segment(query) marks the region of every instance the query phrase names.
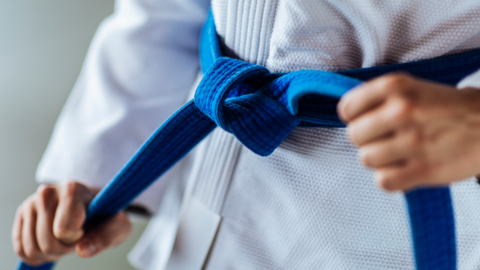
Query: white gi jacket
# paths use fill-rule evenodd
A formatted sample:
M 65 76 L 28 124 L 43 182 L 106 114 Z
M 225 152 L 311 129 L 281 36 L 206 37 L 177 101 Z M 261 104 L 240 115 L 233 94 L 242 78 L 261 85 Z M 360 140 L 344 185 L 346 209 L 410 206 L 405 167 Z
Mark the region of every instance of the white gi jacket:
M 375 186 L 371 172 L 362 166 L 356 156 L 356 149 L 348 142 L 343 129 L 307 129 L 297 128 L 271 156 L 265 158 L 256 156 L 223 131 L 217 130 L 185 161 L 176 166 L 134 201 L 157 213 L 130 258 L 133 264 L 142 269 L 163 269 L 169 259 L 177 226 L 182 196 L 188 178 L 188 196 L 211 212 L 223 218 L 204 265 L 204 269 L 414 269 L 410 233 L 402 194 L 386 194 Z M 115 13 L 102 23 L 92 43 L 79 79 L 57 122 L 51 141 L 39 166 L 37 174 L 38 181 L 66 181 L 74 179 L 100 188 L 114 176 L 155 129 L 186 101 L 199 69 L 198 50 L 199 34 L 210 5 L 209 0 L 117 0 Z M 272 72 L 289 72 L 301 69 L 318 69 L 330 71 L 399 63 L 442 56 L 480 47 L 480 2 L 467 0 L 452 1 L 448 0 L 425 1 L 403 0 L 378 1 L 368 0 L 212 0 L 212 7 L 218 32 L 229 51 L 246 61 L 267 66 Z M 480 269 L 480 189 L 472 180 L 452 185 L 456 219 L 459 269 Z M 460 82 L 459 87 L 480 87 L 480 71 Z

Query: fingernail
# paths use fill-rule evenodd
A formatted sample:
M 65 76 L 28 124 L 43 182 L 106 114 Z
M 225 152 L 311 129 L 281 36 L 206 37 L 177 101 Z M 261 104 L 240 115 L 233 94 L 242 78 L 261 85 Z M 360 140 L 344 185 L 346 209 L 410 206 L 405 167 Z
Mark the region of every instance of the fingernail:
M 81 249 L 84 250 L 85 255 L 87 256 L 91 256 L 95 254 L 97 250 L 94 244 L 90 241 L 88 240 L 86 240 L 81 243 Z

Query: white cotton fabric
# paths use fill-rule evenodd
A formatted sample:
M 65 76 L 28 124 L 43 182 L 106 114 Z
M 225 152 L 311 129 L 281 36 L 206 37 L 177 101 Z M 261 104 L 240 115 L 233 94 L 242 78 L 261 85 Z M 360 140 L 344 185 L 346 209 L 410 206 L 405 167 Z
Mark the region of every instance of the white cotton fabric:
M 232 152 L 237 146 L 241 150 L 232 178 L 228 180 L 229 190 L 220 213 L 223 219 L 207 265 L 206 269 L 378 269 L 414 269 L 411 238 L 404 198 L 400 193 L 390 194 L 378 189 L 373 180 L 373 172 L 362 166 L 357 157 L 357 149 L 349 142 L 344 129 L 317 129 L 297 128 L 273 154 L 266 158 L 258 156 L 238 143 L 224 152 Z M 480 247 L 480 210 L 477 206 L 480 199 L 480 188 L 473 179 L 452 186 L 456 224 L 459 269 L 478 269 L 480 265 L 478 254 Z M 208 175 L 200 175 L 196 186 L 208 186 L 213 182 Z M 203 192 L 196 191 L 193 196 L 201 199 Z M 216 139 L 222 144 L 219 136 L 213 136 L 210 145 Z M 212 162 L 211 166 L 219 166 Z
M 478 47 L 480 38 L 478 27 L 480 22 L 479 9 L 480 3 L 468 0 L 458 1 L 443 0 L 437 1 L 393 0 L 395 1 L 352 0 L 218 0 L 212 4 L 220 35 L 224 37 L 227 47 L 232 49 L 239 57 L 250 62 L 266 65 L 272 72 L 291 72 L 300 69 L 319 69 L 329 71 L 400 63 L 437 57 L 455 53 Z M 262 37 L 265 42 L 259 42 Z
M 362 167 L 356 156 L 356 149 L 348 142 L 343 129 L 298 129 L 270 156 L 265 158 L 257 156 L 218 129 L 195 155 L 194 163 L 199 166 L 189 178 L 193 187 L 191 195 L 224 217 L 204 268 L 214 269 L 413 269 L 410 235 L 403 197 L 399 194 L 386 194 L 374 185 L 372 172 Z M 184 102 L 198 72 L 198 42 L 199 32 L 208 10 L 208 0 L 118 0 L 115 13 L 102 24 L 92 44 L 79 80 L 57 123 L 52 139 L 39 167 L 37 177 L 41 181 L 66 181 L 74 179 L 96 186 L 103 186 L 123 165 L 149 135 L 177 108 Z M 264 65 L 274 72 L 287 72 L 303 69 L 318 69 L 330 71 L 398 63 L 443 56 L 480 47 L 480 2 L 467 0 L 414 1 L 408 0 L 212 0 L 212 8 L 221 40 L 228 54 L 250 62 Z M 169 255 L 182 195 L 181 173 L 189 172 L 187 167 L 178 166 L 149 189 L 136 201 L 155 211 L 163 200 L 162 206 L 130 258 L 140 269 L 162 269 Z M 453 186 L 459 260 L 459 269 L 480 269 L 480 215 L 479 211 L 480 189 L 471 179 Z M 459 84 L 462 88 L 480 86 L 480 76 L 478 72 Z M 170 186 L 168 196 L 162 196 L 168 181 Z
M 472 74 L 463 79 L 457 86 L 460 89 L 466 88 L 468 87 L 480 89 L 480 72 L 476 72 Z
M 102 187 L 116 174 L 133 155 L 145 140 L 172 114 L 184 103 L 197 75 L 199 67 L 198 56 L 198 49 L 200 30 L 208 12 L 209 0 L 172 0 L 117 0 L 115 8 L 115 13 L 104 21 L 99 28 L 92 42 L 80 76 L 58 120 L 49 145 L 37 170 L 37 180 L 42 181 L 64 181 L 77 180 L 91 186 Z M 178 168 L 173 168 L 134 202 L 147 207 L 153 212 L 158 209 L 165 186 L 169 179 L 178 177 Z

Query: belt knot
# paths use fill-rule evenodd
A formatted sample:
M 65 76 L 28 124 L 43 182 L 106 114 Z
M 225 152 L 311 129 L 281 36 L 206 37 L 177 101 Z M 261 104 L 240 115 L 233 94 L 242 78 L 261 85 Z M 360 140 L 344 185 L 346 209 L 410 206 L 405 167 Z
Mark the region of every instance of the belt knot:
M 255 65 L 231 58 L 221 57 L 215 61 L 205 74 L 196 91 L 194 101 L 199 110 L 213 120 L 218 126 L 235 135 L 240 142 L 258 155 L 266 156 L 272 153 L 296 126 L 340 127 L 344 126 L 336 115 L 336 105 L 340 96 L 360 83 L 361 81 L 333 73 L 311 70 L 303 70 L 285 74 L 272 74 L 263 66 Z M 319 119 L 318 115 L 323 115 Z
M 200 83 L 195 94 L 195 103 L 197 107 L 220 127 L 236 136 L 240 142 L 258 155 L 266 156 L 272 153 L 281 143 L 285 138 L 300 122 L 285 106 L 262 89 L 281 75 L 277 74 L 272 74 L 264 67 L 229 58 L 220 58 L 209 69 Z

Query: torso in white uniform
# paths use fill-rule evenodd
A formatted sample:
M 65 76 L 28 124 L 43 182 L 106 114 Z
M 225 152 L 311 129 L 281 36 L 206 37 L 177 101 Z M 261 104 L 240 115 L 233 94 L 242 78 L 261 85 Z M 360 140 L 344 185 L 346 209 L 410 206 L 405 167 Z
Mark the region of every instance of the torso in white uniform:
M 200 174 L 193 195 L 223 217 L 205 269 L 413 269 L 412 244 L 403 194 L 386 194 L 375 185 L 372 172 L 361 165 L 357 156 L 357 150 L 348 140 L 343 129 L 307 129 L 297 128 L 270 157 L 259 157 L 236 142 L 222 150 L 238 153 L 229 157 L 237 164 L 230 168 L 231 172 L 219 174 L 232 161 L 223 159 L 217 148 L 230 139 L 219 131 L 213 136 L 204 156 L 203 166 L 208 173 Z M 480 2 L 476 5 L 469 1 L 369 1 L 267 0 L 235 1 L 222 0 L 213 2 L 213 10 L 219 32 L 226 46 L 240 59 L 265 66 L 274 72 L 289 72 L 301 69 L 315 69 L 331 71 L 398 63 L 436 57 L 480 47 Z M 457 227 L 459 269 L 480 269 L 480 188 L 473 180 L 454 185 L 453 190 Z M 206 195 L 206 190 L 218 190 L 219 182 L 229 182 L 223 206 L 211 205 L 208 198 L 217 193 L 211 191 Z M 213 150 L 218 158 L 208 159 Z
M 191 197 L 222 219 L 205 265 L 206 269 L 218 270 L 223 269 L 413 269 L 411 240 L 404 200 L 402 194 L 386 194 L 375 185 L 371 171 L 364 168 L 359 162 L 356 149 L 347 140 L 344 129 L 297 128 L 270 157 L 258 157 L 221 130 L 215 131 L 194 156 L 195 169 L 190 177 Z M 184 99 L 198 67 L 198 59 L 194 52 L 198 48 L 192 36 L 197 35 L 208 8 L 207 0 L 118 0 L 116 15 L 104 23 L 93 44 L 81 78 L 60 119 L 51 143 L 39 169 L 38 179 L 78 179 L 101 186 L 120 168 L 139 145 Z M 264 65 L 273 72 L 288 72 L 304 69 L 315 69 L 331 71 L 391 64 L 437 57 L 480 47 L 480 2 L 471 0 L 387 0 L 212 0 L 212 7 L 219 35 L 229 54 L 252 63 Z M 177 179 L 171 179 L 158 214 L 130 258 L 142 269 L 162 269 L 168 259 L 183 187 Z M 470 180 L 452 186 L 456 222 L 459 269 L 480 269 L 480 187 Z M 156 190 L 164 190 L 164 184 L 157 184 L 138 200 L 152 208 L 160 198 Z M 473 86 L 480 86 L 480 78 L 478 74 L 468 81 Z

